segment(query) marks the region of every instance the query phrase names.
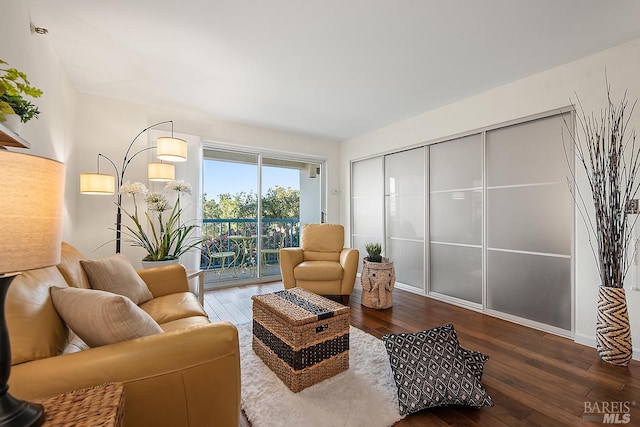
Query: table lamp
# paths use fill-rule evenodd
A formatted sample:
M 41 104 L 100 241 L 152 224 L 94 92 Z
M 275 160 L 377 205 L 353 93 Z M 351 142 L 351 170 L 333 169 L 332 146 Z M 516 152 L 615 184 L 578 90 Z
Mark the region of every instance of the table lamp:
M 11 369 L 11 353 L 9 336 L 5 315 L 5 301 L 8 289 L 13 279 L 23 271 L 57 265 L 60 261 L 64 182 L 64 164 L 45 158 L 0 149 L 0 167 L 4 189 L 0 194 L 0 284 L 0 426 L 40 426 L 44 420 L 44 410 L 41 405 L 27 402 L 15 398 L 8 393 L 8 381 Z

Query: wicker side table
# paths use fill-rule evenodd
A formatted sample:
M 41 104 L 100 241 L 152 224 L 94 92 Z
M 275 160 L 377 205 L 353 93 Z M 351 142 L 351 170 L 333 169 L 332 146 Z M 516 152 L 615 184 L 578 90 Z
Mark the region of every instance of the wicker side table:
M 380 262 L 371 262 L 364 258 L 361 276 L 362 294 L 362 299 L 361 304 L 367 307 L 378 309 L 386 309 L 393 306 L 393 291 L 395 283 L 395 270 L 392 262 L 385 258 Z
M 120 427 L 124 425 L 124 387 L 122 383 L 108 383 L 99 386 L 78 390 L 71 391 L 57 396 L 41 399 L 34 401 L 43 405 L 45 410 L 45 417 L 44 426 L 57 427 Z

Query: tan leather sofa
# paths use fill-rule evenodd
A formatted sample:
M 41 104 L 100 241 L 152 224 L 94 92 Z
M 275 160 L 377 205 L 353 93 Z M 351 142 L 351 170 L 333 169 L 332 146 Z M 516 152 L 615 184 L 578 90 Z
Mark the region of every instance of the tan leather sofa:
M 25 272 L 14 280 L 7 295 L 6 313 L 12 352 L 12 369 L 9 382 L 10 392 L 15 397 L 28 400 L 56 395 L 65 392 L 115 381 L 125 383 L 125 426 L 238 426 L 240 409 L 240 367 L 237 329 L 228 322 L 210 323 L 205 312 L 189 289 L 185 269 L 178 265 L 138 271 L 153 295 L 153 299 L 140 305 L 163 329 L 163 333 L 66 354 L 60 354 L 68 344 L 69 330 L 55 310 L 49 292 L 50 286 L 89 288 L 89 283 L 80 263 L 82 255 L 70 245 L 63 244 L 62 261 L 59 266 Z
M 285 289 L 300 287 L 317 294 L 332 297 L 340 297 L 343 304 L 347 304 L 355 282 L 359 260 L 359 250 L 352 248 L 344 248 L 344 226 L 337 224 L 304 224 L 301 236 L 301 246 L 297 248 L 284 248 L 280 250 L 280 263 L 282 278 Z

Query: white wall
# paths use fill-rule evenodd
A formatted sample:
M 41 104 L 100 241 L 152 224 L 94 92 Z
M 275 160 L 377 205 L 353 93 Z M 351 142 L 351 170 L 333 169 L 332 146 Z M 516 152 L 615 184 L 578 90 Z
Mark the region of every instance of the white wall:
M 629 90 L 629 98 L 634 100 L 640 97 L 640 38 L 620 46 L 494 89 L 435 110 L 427 112 L 344 142 L 341 146 L 341 189 L 349 188 L 349 161 L 399 149 L 519 118 L 568 106 L 577 92 L 586 112 L 599 111 L 607 103 L 605 87 L 605 68 L 615 99 L 619 99 L 625 90 Z M 576 217 L 576 302 L 576 317 L 575 340 L 595 347 L 596 300 L 599 281 L 593 256 L 590 249 L 584 224 Z M 627 295 L 636 360 L 640 356 L 640 292 L 631 289 L 631 283 L 626 283 Z M 349 193 L 344 191 L 342 195 L 341 222 L 348 227 L 350 215 Z M 636 111 L 631 124 L 640 132 L 640 111 Z M 584 176 L 579 176 L 579 186 L 584 187 Z
M 145 106 L 89 95 L 79 95 L 78 100 L 76 135 L 77 145 L 74 157 L 78 172 L 95 172 L 97 154 L 101 153 L 111 158 L 120 167 L 126 148 L 134 137 L 143 129 L 154 123 L 166 120 L 173 120 L 175 133 L 198 136 L 203 140 L 254 149 L 258 148 L 273 153 L 299 154 L 308 157 L 327 158 L 328 169 L 338 170 L 339 147 L 337 142 L 284 132 L 233 123 L 178 111 Z M 74 224 L 72 242 L 85 256 L 95 258 L 107 256 L 113 253 L 115 232 L 111 230 L 115 222 L 114 197 L 79 195 L 77 199 L 77 218 Z M 146 182 L 146 166 L 149 157 L 142 155 L 133 160 L 127 171 L 125 180 Z M 144 254 L 141 249 L 129 247 L 123 242 L 122 251 L 136 266 Z M 339 196 L 328 195 L 328 207 L 334 218 L 339 216 Z M 146 147 L 151 141 L 145 133 L 135 144 L 138 149 Z M 77 175 L 67 186 L 68 191 L 79 193 L 79 184 Z M 338 174 L 329 175 L 329 186 L 336 187 L 340 184 Z M 107 162 L 101 162 L 101 172 L 112 173 L 113 168 Z M 186 179 L 178 174 L 177 179 Z M 169 127 L 158 127 L 165 130 Z
M 74 89 L 56 54 L 49 45 L 46 35 L 31 34 L 27 2 L 12 0 L 0 0 L 0 58 L 27 74 L 31 83 L 44 91 L 44 96 L 33 101 L 41 111 L 40 118 L 24 125 L 21 135 L 32 143 L 31 154 L 52 158 L 65 162 L 66 167 L 64 240 L 74 245 L 86 256 L 92 258 L 107 256 L 113 253 L 115 232 L 110 230 L 115 224 L 115 198 L 79 195 L 79 172 L 95 172 L 97 154 L 101 152 L 120 164 L 127 146 L 139 131 L 156 122 L 173 119 L 175 131 L 208 141 L 293 154 L 327 160 L 327 171 L 334 171 L 328 178 L 328 188 L 337 188 L 339 184 L 339 147 L 336 141 L 309 137 L 276 130 L 244 125 L 169 109 L 149 107 L 87 95 L 79 95 Z M 146 172 L 147 156 L 141 154 L 129 166 L 126 179 L 147 183 Z M 334 219 L 339 217 L 339 196 L 327 195 L 328 210 Z M 136 265 L 143 255 L 141 250 L 123 245 L 123 252 Z M 147 135 L 142 135 L 135 145 L 141 149 L 151 142 Z M 107 162 L 101 162 L 101 172 L 112 173 Z
M 11 0 L 0 0 L 0 54 L 0 59 L 5 61 L 12 67 L 26 73 L 31 84 L 43 90 L 43 95 L 36 99 L 30 99 L 39 109 L 41 113 L 38 119 L 34 119 L 21 126 L 21 136 L 31 144 L 31 149 L 13 149 L 11 150 L 49 158 L 64 162 L 66 166 L 66 181 L 77 175 L 74 165 L 70 161 L 75 140 L 73 132 L 75 116 L 76 94 L 56 55 L 48 45 L 46 36 L 31 34 L 27 2 Z M 72 225 L 75 221 L 75 206 L 76 193 L 66 191 L 63 231 L 63 239 L 67 240 L 71 239 Z

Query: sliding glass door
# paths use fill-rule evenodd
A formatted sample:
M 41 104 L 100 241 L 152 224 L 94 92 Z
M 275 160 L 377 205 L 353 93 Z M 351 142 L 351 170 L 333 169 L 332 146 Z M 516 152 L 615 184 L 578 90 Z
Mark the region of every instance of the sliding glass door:
M 567 178 L 570 174 L 561 136 L 571 118 L 569 113 L 523 123 L 488 132 L 486 145 L 487 157 L 487 309 L 493 310 L 566 330 L 572 328 L 572 288 L 571 284 L 572 224 L 572 200 L 567 185 Z
M 358 249 L 362 259 L 366 254 L 365 245 L 369 243 L 379 243 L 383 246 L 384 238 L 384 195 L 381 190 L 384 186 L 384 169 L 383 156 L 356 162 L 352 164 L 352 177 L 351 206 L 353 218 L 352 225 L 352 247 Z M 358 270 L 362 270 L 362 263 L 359 263 Z M 383 254 L 387 256 L 386 250 Z
M 558 114 L 551 113 L 408 150 L 352 162 L 352 243 L 361 250 L 368 240 L 384 241 L 385 253 L 394 262 L 398 287 L 569 336 L 573 327 L 573 205 L 567 181 L 572 171 L 565 155 L 563 142 L 572 140 L 567 129 L 573 129 L 573 113 Z M 382 169 L 384 176 L 384 187 L 379 182 Z M 380 206 L 384 193 L 384 208 Z
M 299 246 L 300 224 L 320 222 L 322 209 L 321 188 L 321 164 L 295 161 L 262 156 L 261 161 L 261 235 L 259 243 L 260 261 L 260 276 L 280 276 L 279 259 L 279 249 L 286 247 L 294 247 Z
M 299 246 L 300 226 L 302 222 L 320 222 L 322 207 L 321 188 L 322 162 L 280 158 L 254 153 L 239 152 L 205 147 L 204 156 L 203 236 L 207 238 L 201 257 L 201 268 L 207 271 L 205 283 L 207 287 L 237 284 L 278 279 L 280 275 L 279 260 L 279 250 L 284 247 Z
M 426 147 L 422 147 L 385 156 L 385 207 L 386 229 L 386 255 L 393 260 L 396 273 L 397 281 L 423 292 L 425 288 L 425 190 Z
M 430 176 L 430 291 L 436 293 L 478 305 L 482 304 L 483 264 L 483 171 L 482 134 L 478 134 L 429 146 L 430 158 L 429 166 Z

